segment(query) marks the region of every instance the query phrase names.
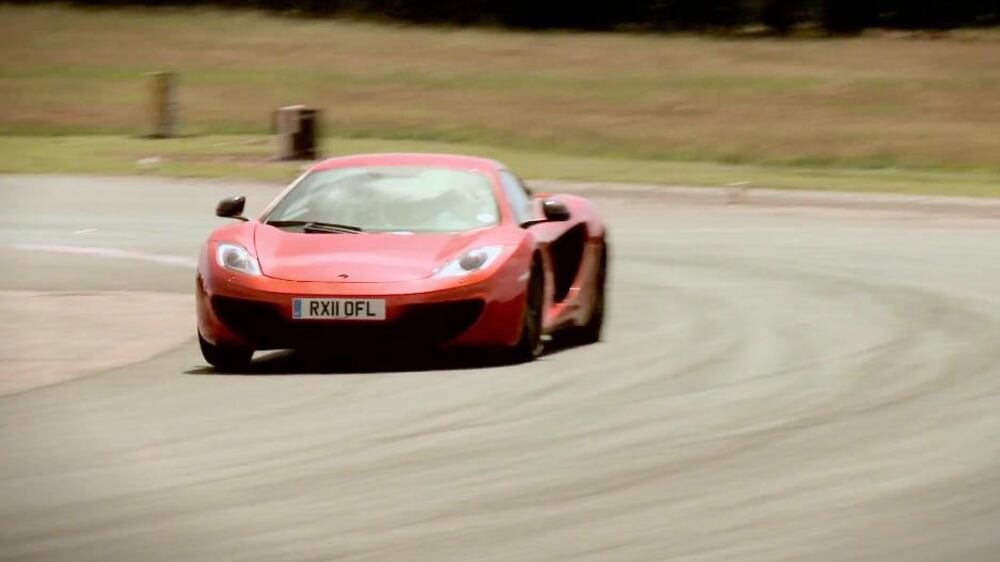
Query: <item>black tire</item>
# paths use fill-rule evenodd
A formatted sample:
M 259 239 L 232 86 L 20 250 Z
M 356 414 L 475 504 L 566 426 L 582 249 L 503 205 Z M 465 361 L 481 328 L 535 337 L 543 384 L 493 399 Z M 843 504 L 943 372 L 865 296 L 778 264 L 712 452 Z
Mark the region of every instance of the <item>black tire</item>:
M 594 281 L 596 290 L 594 295 L 593 310 L 587 323 L 575 330 L 576 341 L 582 345 L 600 342 L 605 317 L 608 252 L 606 246 L 602 246 L 598 270 Z
M 542 330 L 544 299 L 544 275 L 537 262 L 533 267 L 528 283 L 527 293 L 522 314 L 522 321 L 521 336 L 518 342 L 510 351 L 510 361 L 517 363 L 529 362 L 539 357 L 545 348 L 542 339 Z
M 204 358 L 208 363 L 218 370 L 225 372 L 230 371 L 234 371 L 246 368 L 252 360 L 253 350 L 249 348 L 239 347 L 226 347 L 214 345 L 204 339 L 199 333 L 198 338 L 201 351 Z

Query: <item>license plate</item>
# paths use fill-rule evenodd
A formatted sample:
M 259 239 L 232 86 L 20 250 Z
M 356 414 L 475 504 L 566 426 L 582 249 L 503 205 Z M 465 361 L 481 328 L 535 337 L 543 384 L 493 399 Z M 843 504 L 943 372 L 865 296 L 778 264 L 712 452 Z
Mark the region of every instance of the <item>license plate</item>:
M 323 298 L 294 298 L 293 303 L 293 319 L 334 319 L 381 321 L 386 319 L 386 307 L 384 299 Z

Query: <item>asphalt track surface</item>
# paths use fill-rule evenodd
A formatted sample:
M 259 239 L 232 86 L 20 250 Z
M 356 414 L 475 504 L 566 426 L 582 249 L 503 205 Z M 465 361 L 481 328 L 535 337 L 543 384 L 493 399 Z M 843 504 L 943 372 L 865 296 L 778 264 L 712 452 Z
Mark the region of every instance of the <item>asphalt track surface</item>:
M 530 365 L 483 367 L 449 360 L 415 365 L 386 354 L 366 365 L 280 353 L 261 356 L 246 375 L 218 375 L 204 365 L 191 334 L 149 359 L 0 398 L 0 560 L 125 560 L 730 561 L 831 560 L 996 562 L 1000 550 L 1000 219 L 947 212 L 727 204 L 630 191 L 592 191 L 611 224 L 614 255 L 607 341 L 585 348 L 559 349 Z M 258 208 L 275 194 L 275 187 L 172 180 L 1 177 L 0 291 L 190 294 L 194 280 L 189 264 L 210 227 L 215 200 L 240 191 Z M 188 307 L 149 309 L 145 322 L 152 327 L 170 318 L 194 318 Z M 80 336 L 67 327 L 61 342 Z

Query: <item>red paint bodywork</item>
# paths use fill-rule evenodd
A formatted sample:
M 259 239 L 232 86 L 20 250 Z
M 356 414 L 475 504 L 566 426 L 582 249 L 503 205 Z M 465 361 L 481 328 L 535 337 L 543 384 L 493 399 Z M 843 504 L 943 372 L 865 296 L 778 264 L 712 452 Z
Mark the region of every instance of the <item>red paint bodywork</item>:
M 450 346 L 499 347 L 515 345 L 520 337 L 528 274 L 533 259 L 539 259 L 546 273 L 546 293 L 543 329 L 550 333 L 562 327 L 581 324 L 589 318 L 600 251 L 606 231 L 593 206 L 584 198 L 568 195 L 535 195 L 537 201 L 554 196 L 571 208 L 571 221 L 540 224 L 526 229 L 519 226 L 508 204 L 498 174 L 505 166 L 492 160 L 462 156 L 422 154 L 378 154 L 329 159 L 314 166 L 310 171 L 347 167 L 382 166 L 420 166 L 478 171 L 490 180 L 500 208 L 500 222 L 495 226 L 458 234 L 304 234 L 279 229 L 260 222 L 274 204 L 294 186 L 294 182 L 257 219 L 221 226 L 211 233 L 200 253 L 196 293 L 198 329 L 203 338 L 212 344 L 265 348 L 238 335 L 239 327 L 225 324 L 213 305 L 213 297 L 227 297 L 271 305 L 280 311 L 284 320 L 291 322 L 293 297 L 369 297 L 386 299 L 386 323 L 391 324 L 409 305 L 480 299 L 484 302 L 481 316 L 467 329 L 444 344 Z M 586 239 L 582 262 L 566 297 L 560 302 L 553 302 L 553 260 L 548 245 L 572 227 L 585 224 Z M 435 279 L 432 271 L 470 249 L 485 246 L 504 246 L 502 256 L 487 268 L 461 277 Z M 214 259 L 219 242 L 237 243 L 257 257 L 263 275 L 252 276 L 222 268 Z M 310 321 L 348 327 L 364 321 Z

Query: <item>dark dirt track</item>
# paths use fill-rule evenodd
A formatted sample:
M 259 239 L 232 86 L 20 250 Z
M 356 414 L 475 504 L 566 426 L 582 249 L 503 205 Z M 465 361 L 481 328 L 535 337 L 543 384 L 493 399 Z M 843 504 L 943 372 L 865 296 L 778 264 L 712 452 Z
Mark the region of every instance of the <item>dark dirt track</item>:
M 591 347 L 560 350 L 531 365 L 477 368 L 467 364 L 325 364 L 291 354 L 264 355 L 246 376 L 216 374 L 205 368 L 193 338 L 146 361 L 0 399 L 0 560 L 305 560 L 828 561 L 996 562 L 1000 551 L 1000 219 L 947 213 L 715 204 L 611 190 L 594 195 L 613 228 L 614 260 L 608 341 Z M 274 195 L 274 187 L 169 180 L 1 177 L 0 290 L 188 292 L 194 273 L 182 263 L 32 249 L 27 244 L 94 246 L 157 256 L 191 257 L 211 226 L 214 200 L 241 191 L 258 207 Z M 193 313 L 186 309 L 150 311 L 149 320 Z

